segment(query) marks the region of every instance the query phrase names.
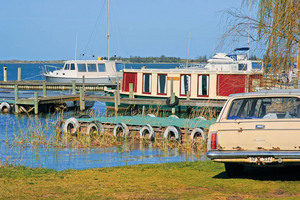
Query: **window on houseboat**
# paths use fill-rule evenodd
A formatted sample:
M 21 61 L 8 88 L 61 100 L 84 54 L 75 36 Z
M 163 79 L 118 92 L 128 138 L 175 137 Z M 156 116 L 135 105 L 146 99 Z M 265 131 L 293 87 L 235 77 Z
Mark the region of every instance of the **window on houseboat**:
M 75 70 L 75 64 L 71 64 L 71 66 L 70 70 Z
M 151 83 L 152 75 L 150 74 L 143 74 L 143 93 L 151 93 Z
M 158 77 L 158 94 L 166 94 L 167 92 L 167 75 L 165 74 L 159 74 Z
M 86 64 L 77 64 L 78 66 L 78 72 L 86 72 Z
M 207 75 L 199 75 L 198 78 L 198 96 L 208 96 L 209 82 L 209 76 Z
M 105 72 L 106 71 L 105 68 L 105 64 L 98 64 L 98 72 Z
M 97 72 L 96 64 L 87 64 L 88 70 L 88 72 Z
M 262 67 L 262 63 L 256 62 L 252 62 L 252 69 L 260 70 Z
M 300 99 L 295 97 L 263 97 L 261 98 L 253 98 L 237 99 L 232 102 L 228 117 L 228 119 L 269 119 L 292 118 L 300 118 Z
M 125 69 L 125 64 L 123 63 L 116 63 L 116 68 L 117 72 L 121 72 L 120 71 Z
M 189 91 L 190 91 L 191 77 L 191 75 L 181 75 L 181 85 L 180 94 L 182 95 L 186 95 L 188 90 Z
M 247 70 L 247 64 L 238 64 L 238 70 L 245 71 Z

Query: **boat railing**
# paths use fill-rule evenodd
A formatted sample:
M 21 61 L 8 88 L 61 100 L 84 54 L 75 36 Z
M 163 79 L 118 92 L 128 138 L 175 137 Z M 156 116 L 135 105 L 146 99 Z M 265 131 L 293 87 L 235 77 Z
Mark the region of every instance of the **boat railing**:
M 53 72 L 52 71 L 61 69 L 61 67 L 50 65 L 45 65 L 40 67 L 42 71 L 43 74 L 49 74 L 49 72 Z
M 203 69 L 205 67 L 206 63 L 187 63 L 189 64 L 184 63 L 180 63 L 179 66 L 179 68 L 196 68 Z

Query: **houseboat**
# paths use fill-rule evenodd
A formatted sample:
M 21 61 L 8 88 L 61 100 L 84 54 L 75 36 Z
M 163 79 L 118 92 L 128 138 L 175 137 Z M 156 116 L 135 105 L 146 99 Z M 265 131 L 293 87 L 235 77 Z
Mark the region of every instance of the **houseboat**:
M 65 62 L 64 67 L 61 69 L 50 71 L 46 68 L 43 73 L 46 81 L 49 82 L 72 82 L 73 80 L 77 83 L 82 83 L 83 75 L 85 79 L 85 83 L 93 83 L 108 84 L 116 82 L 116 80 L 122 78 L 122 72 L 125 68 L 125 64 L 119 61 L 97 60 L 70 60 Z
M 145 68 L 139 69 L 125 69 L 123 72 L 122 88 L 120 92 L 121 97 L 128 97 L 129 95 L 130 87 L 132 87 L 134 98 L 145 98 L 149 99 L 154 98 L 166 99 L 166 106 L 173 107 L 168 100 L 173 92 L 179 101 L 187 99 L 194 100 L 218 100 L 223 101 L 227 100 L 230 94 L 250 92 L 256 90 L 262 86 L 262 65 L 260 61 L 247 60 L 247 55 L 228 55 L 223 53 L 219 53 L 207 61 L 209 62 L 203 68 L 191 67 L 171 69 L 149 69 Z M 107 104 L 109 109 L 113 104 Z

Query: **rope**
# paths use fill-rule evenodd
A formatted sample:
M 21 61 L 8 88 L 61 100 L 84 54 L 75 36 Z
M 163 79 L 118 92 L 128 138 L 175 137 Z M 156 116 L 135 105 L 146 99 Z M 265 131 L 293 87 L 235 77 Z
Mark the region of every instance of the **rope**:
M 104 10 L 104 7 L 106 3 L 106 2 L 105 0 L 101 10 L 100 11 L 100 12 L 97 18 L 96 22 L 94 26 L 91 34 L 84 50 L 84 54 L 85 53 L 88 46 L 94 33 L 99 20 L 101 15 L 102 15 L 102 11 Z
M 27 80 L 35 77 L 42 76 L 44 74 L 38 74 L 40 75 L 36 75 L 31 77 L 24 78 L 23 80 Z

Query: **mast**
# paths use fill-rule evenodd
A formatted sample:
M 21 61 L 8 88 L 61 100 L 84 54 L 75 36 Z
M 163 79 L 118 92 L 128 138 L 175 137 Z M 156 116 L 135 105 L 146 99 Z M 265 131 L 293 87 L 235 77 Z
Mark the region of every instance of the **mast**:
M 110 35 L 109 34 L 109 0 L 108 0 L 107 5 L 107 14 L 108 12 L 107 17 L 107 54 L 108 58 L 107 59 L 108 61 L 110 57 L 109 52 L 110 52 L 109 45 L 110 45 L 109 42 Z
M 188 55 L 186 65 L 186 67 L 188 67 L 189 59 L 190 48 L 191 36 L 191 32 L 189 32 L 189 36 L 188 49 Z

